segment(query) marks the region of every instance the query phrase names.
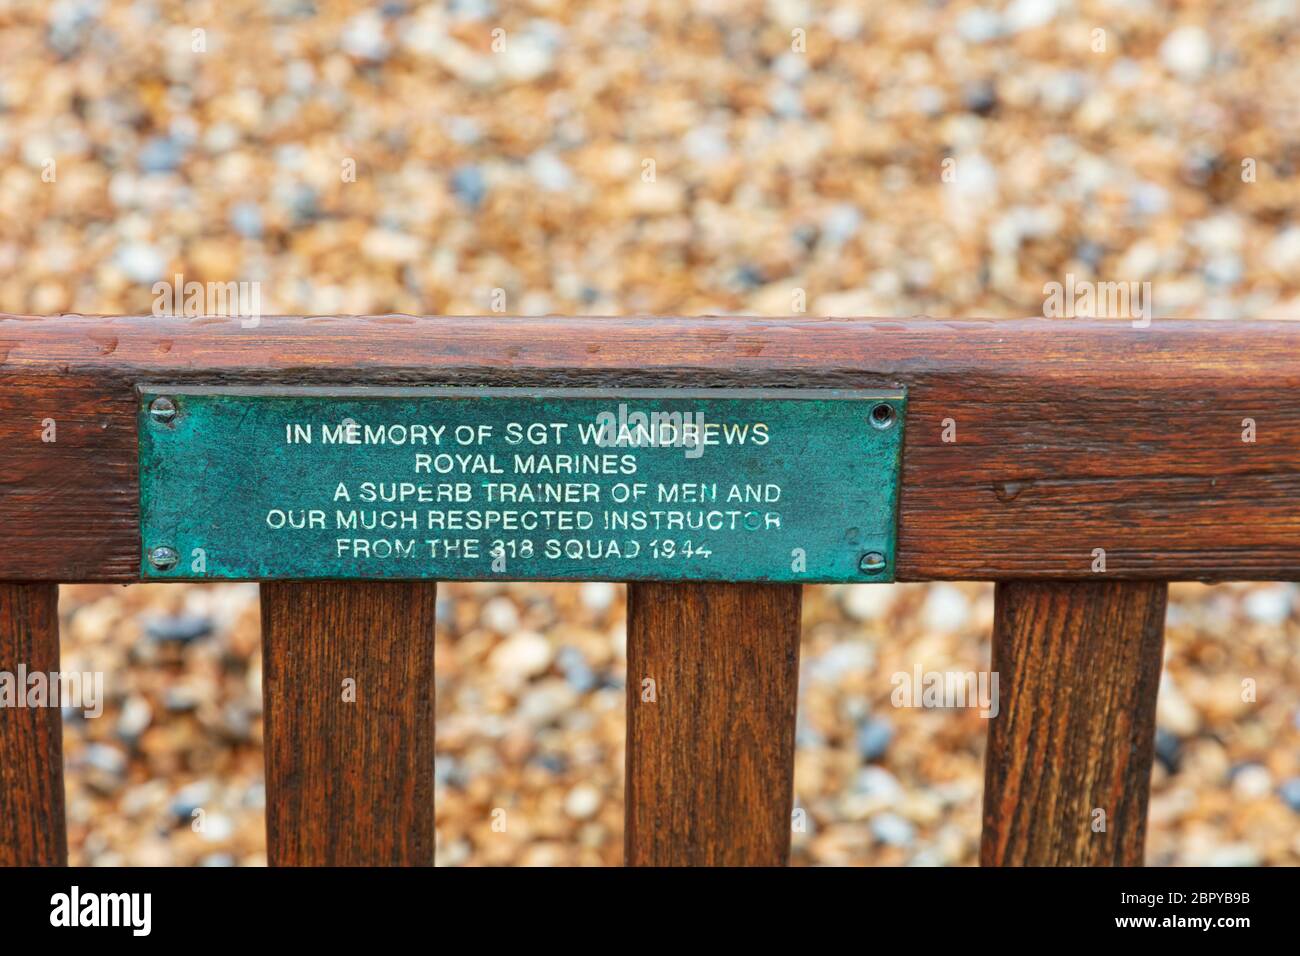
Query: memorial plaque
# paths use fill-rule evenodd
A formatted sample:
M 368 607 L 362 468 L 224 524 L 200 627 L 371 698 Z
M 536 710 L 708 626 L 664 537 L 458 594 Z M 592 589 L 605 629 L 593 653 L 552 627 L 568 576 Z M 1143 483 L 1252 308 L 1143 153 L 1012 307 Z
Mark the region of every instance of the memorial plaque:
M 829 582 L 889 581 L 894 578 L 897 504 L 905 408 L 903 391 L 457 388 L 208 388 L 152 386 L 138 388 L 142 577 L 149 579 L 389 578 L 459 580 L 679 580 Z

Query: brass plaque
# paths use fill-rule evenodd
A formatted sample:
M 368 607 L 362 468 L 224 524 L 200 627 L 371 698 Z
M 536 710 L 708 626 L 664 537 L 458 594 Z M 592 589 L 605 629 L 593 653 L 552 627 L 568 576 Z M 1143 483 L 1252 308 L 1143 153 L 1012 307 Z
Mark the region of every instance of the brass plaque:
M 141 386 L 139 424 L 142 577 L 150 579 L 389 578 L 550 580 L 881 581 L 893 580 L 900 465 L 906 404 L 903 391 L 453 388 L 240 388 Z

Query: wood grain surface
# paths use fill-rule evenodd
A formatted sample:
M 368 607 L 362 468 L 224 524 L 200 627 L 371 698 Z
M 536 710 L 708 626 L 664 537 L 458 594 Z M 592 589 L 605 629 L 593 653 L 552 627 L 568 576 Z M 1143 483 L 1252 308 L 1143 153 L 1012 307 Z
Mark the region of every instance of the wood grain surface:
M 0 579 L 129 581 L 139 578 L 139 540 L 134 387 L 137 383 L 763 387 L 907 387 L 909 404 L 900 506 L 899 579 L 1089 579 L 1096 549 L 1105 549 L 1109 575 L 1129 579 L 1300 579 L 1300 350 L 1300 323 L 1157 320 L 1145 330 L 1123 322 L 1039 319 L 983 321 L 758 318 L 267 317 L 254 329 L 235 318 L 0 317 L 0 445 L 7 453 L 0 474 Z M 45 420 L 57 423 L 57 442 L 42 441 Z M 1254 422 L 1255 440 L 1242 441 L 1246 418 Z
M 996 588 L 992 667 L 999 676 L 1000 712 L 990 721 L 980 862 L 985 866 L 1142 865 L 1167 593 L 1166 585 L 1156 582 L 1005 582 Z
M 433 785 L 435 700 L 434 671 L 435 584 L 395 582 L 268 582 L 261 585 L 268 855 L 271 865 L 341 866 L 384 865 L 433 865 L 435 851 Z M 344 700 L 344 681 L 354 680 L 354 701 Z
M 62 754 L 62 723 L 60 706 L 26 707 L 0 707 L 0 866 L 56 866 L 68 863 Z M 28 674 L 58 672 L 60 659 L 56 584 L 0 584 L 0 671 L 16 675 L 23 664 Z
M 629 584 L 625 864 L 635 866 L 782 866 L 788 862 L 792 825 L 794 743 L 802 594 L 799 585 L 653 582 Z

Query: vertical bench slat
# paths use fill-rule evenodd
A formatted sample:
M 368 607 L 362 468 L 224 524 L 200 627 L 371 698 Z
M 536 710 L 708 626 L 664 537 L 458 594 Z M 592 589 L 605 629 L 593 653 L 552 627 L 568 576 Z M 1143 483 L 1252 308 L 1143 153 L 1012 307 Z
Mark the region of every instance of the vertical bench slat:
M 1165 582 L 1007 582 L 997 585 L 992 665 L 999 677 L 1000 711 L 989 726 L 981 853 L 982 865 L 1142 865 L 1167 593 Z
M 794 744 L 802 591 L 798 585 L 655 582 L 629 585 L 626 810 L 625 861 L 627 865 L 785 865 L 788 861 L 791 833 Z
M 0 866 L 54 866 L 67 864 L 67 843 L 62 753 L 61 711 L 58 706 L 18 707 L 0 707 Z M 51 674 L 60 668 L 57 584 L 0 584 L 0 671 L 17 676 L 21 665 L 29 673 Z M 26 687 L 16 683 L 14 692 L 26 694 Z
M 434 858 L 434 644 L 436 585 L 431 582 L 350 581 L 346 582 L 265 582 L 262 587 L 268 857 L 271 865 L 432 865 Z M 354 680 L 354 701 L 345 700 L 345 680 Z

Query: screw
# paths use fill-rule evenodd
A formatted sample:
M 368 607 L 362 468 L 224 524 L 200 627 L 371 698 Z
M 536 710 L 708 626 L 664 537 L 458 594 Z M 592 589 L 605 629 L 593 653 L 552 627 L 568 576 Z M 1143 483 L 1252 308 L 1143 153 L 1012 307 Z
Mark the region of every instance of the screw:
M 882 402 L 873 407 L 870 414 L 870 420 L 873 427 L 883 430 L 890 428 L 894 423 L 896 416 L 894 408 L 889 404 Z
M 175 403 L 169 397 L 156 397 L 152 402 L 149 409 L 151 418 L 158 424 L 168 424 L 175 418 L 177 411 Z
M 859 569 L 864 572 L 869 573 L 875 573 L 885 569 L 887 562 L 886 558 L 883 553 L 875 551 L 871 551 L 865 553 L 861 558 L 859 564 Z
M 167 546 L 160 546 L 151 549 L 148 555 L 149 561 L 154 568 L 160 571 L 166 571 L 175 567 L 179 561 L 179 554 L 174 548 Z

